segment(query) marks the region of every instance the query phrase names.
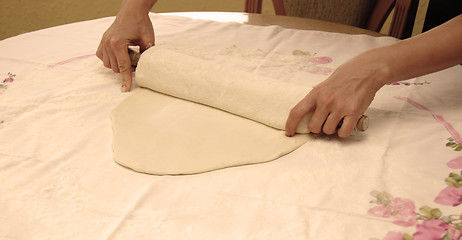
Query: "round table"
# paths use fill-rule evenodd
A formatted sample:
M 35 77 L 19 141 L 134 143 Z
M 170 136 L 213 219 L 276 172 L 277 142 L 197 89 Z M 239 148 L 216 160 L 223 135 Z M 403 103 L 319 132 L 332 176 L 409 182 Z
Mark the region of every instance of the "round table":
M 462 65 L 433 74 L 385 86 L 377 94 L 367 113 L 372 122 L 367 131 L 345 139 L 327 136 L 311 138 L 305 145 L 275 161 L 187 176 L 156 176 L 138 173 L 117 165 L 113 160 L 110 112 L 131 93 L 120 93 L 120 77 L 104 66 L 94 55 L 102 35 L 115 19 L 111 17 L 60 26 L 21 35 L 0 41 L 0 207 L 0 239 L 300 239 L 382 239 L 386 236 L 399 238 L 404 233 L 410 234 L 437 226 L 443 229 L 453 229 L 440 219 L 423 220 L 416 214 L 422 206 L 441 209 L 443 215 L 457 223 L 460 216 L 460 189 L 449 186 L 445 182 L 460 182 L 461 157 L 462 101 L 460 97 Z M 259 57 L 262 63 L 249 61 L 261 73 L 273 73 L 282 78 L 296 76 L 324 79 L 342 63 L 368 49 L 395 43 L 399 40 L 355 27 L 300 18 L 239 13 L 195 12 L 151 14 L 156 34 L 156 44 L 180 44 L 184 47 L 222 46 L 216 53 Z M 320 63 L 309 59 L 317 56 L 333 60 Z M 306 58 L 295 56 L 294 49 L 306 53 Z M 282 67 L 280 71 L 271 71 L 273 67 Z

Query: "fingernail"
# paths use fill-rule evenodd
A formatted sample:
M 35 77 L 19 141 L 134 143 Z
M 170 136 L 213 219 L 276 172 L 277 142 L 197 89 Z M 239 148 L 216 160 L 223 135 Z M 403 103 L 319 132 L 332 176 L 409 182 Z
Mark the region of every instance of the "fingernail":
M 121 92 L 126 92 L 127 91 L 127 87 L 124 85 L 122 85 L 121 90 Z

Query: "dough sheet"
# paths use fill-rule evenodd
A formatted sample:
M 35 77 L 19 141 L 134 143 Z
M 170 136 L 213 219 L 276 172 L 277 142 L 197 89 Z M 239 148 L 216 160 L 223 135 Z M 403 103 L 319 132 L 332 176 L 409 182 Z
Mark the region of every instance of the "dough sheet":
M 286 137 L 283 132 L 251 120 L 247 119 L 210 107 L 159 93 L 147 89 L 139 88 L 113 111 L 112 116 L 114 135 L 114 158 L 116 162 L 139 172 L 161 175 L 168 174 L 189 174 L 200 173 L 223 168 L 264 162 L 276 159 L 294 150 L 308 140 L 307 135 L 300 135 L 290 138 Z

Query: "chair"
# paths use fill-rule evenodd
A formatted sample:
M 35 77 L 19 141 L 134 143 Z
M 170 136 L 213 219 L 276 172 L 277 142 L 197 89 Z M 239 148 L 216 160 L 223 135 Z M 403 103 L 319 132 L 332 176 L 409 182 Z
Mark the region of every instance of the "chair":
M 364 6 L 360 13 L 355 13 L 356 19 L 348 21 L 337 20 L 336 22 L 347 24 L 364 28 L 374 31 L 379 32 L 383 26 L 385 21 L 393 8 L 395 8 L 388 35 L 398 38 L 403 39 L 411 36 L 417 10 L 419 0 L 379 0 L 375 1 L 371 0 L 363 0 L 371 4 L 367 5 L 364 5 L 364 1 L 360 6 Z M 309 1 L 303 0 L 278 0 L 272 0 L 276 15 L 286 15 L 319 18 L 310 13 L 303 15 L 303 10 L 297 9 L 297 5 L 303 5 L 303 8 L 309 9 L 311 7 L 306 4 L 316 4 L 313 0 Z M 245 12 L 252 13 L 261 13 L 262 0 L 246 0 Z M 349 4 L 348 1 L 339 1 L 344 4 Z M 285 11 L 288 5 L 289 12 Z M 337 18 L 339 14 L 334 14 Z M 324 0 L 316 0 L 320 2 Z M 357 4 L 360 5 L 359 1 Z

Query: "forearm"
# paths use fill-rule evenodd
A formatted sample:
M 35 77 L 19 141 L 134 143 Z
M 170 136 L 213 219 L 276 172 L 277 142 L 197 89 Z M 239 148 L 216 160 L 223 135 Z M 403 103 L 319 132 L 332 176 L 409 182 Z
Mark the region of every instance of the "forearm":
M 384 83 L 385 84 L 420 76 L 441 70 L 462 63 L 462 15 L 459 16 L 444 24 L 434 29 L 411 38 L 404 40 L 392 45 L 370 51 L 369 54 L 374 54 L 376 59 L 383 62 L 388 71 L 388 75 Z
M 339 122 L 343 119 L 343 124 L 337 134 L 341 137 L 346 137 L 352 132 L 358 120 L 368 107 L 374 98 L 376 92 L 385 84 L 407 79 L 427 74 L 462 63 L 462 14 L 447 23 L 430 31 L 409 39 L 387 46 L 370 50 L 363 53 L 343 64 L 328 78 L 313 88 L 308 95 L 297 104 L 291 111 L 286 123 L 286 136 L 293 136 L 300 121 L 307 113 L 314 111 L 308 126 L 311 132 L 316 133 L 323 132 L 327 134 L 332 134 L 336 131 Z

